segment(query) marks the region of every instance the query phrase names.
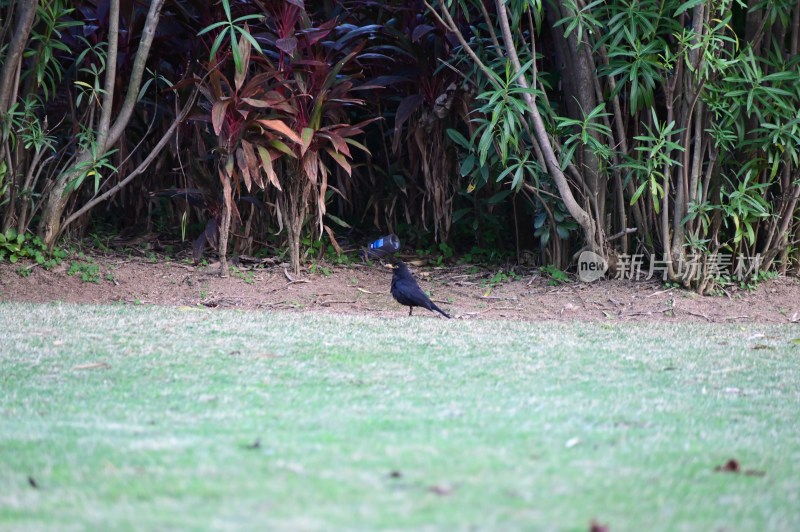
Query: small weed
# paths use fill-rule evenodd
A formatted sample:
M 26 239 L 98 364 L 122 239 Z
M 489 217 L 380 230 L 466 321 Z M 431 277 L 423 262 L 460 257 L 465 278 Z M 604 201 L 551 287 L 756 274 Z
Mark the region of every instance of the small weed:
M 232 266 L 229 269 L 231 276 L 242 280 L 248 284 L 254 284 L 255 282 L 254 272 L 251 270 L 243 271 L 238 268 Z
M 24 258 L 33 260 L 36 264 L 41 266 L 48 270 L 60 264 L 67 255 L 65 250 L 58 248 L 54 249 L 52 253 L 48 253 L 46 247 L 39 237 L 30 238 L 27 234 L 19 233 L 13 228 L 9 228 L 5 233 L 0 233 L 0 261 L 7 260 L 11 263 L 15 263 Z M 32 267 L 26 268 L 18 268 L 17 273 L 25 277 L 29 275 Z
M 519 276 L 514 271 L 504 272 L 503 270 L 499 270 L 487 280 L 485 280 L 483 284 L 489 288 L 493 288 L 506 282 L 514 281 L 519 279 Z
M 469 252 L 464 254 L 460 259 L 459 262 L 463 264 L 484 263 L 492 263 L 503 259 L 505 255 L 501 252 L 493 249 L 487 249 L 477 246 L 473 246 Z
M 90 236 L 94 247 L 105 252 L 109 252 L 110 249 L 97 233 L 91 233 Z
M 100 279 L 100 272 L 99 265 L 91 262 L 72 261 L 66 274 L 73 276 L 79 276 L 82 282 L 86 283 L 88 282 L 99 283 Z
M 32 272 L 33 266 L 21 266 L 16 269 L 16 273 L 22 277 L 24 278 L 29 276 Z
M 746 281 L 740 281 L 739 284 L 740 288 L 748 291 L 752 291 L 756 290 L 759 284 L 763 282 L 776 279 L 779 275 L 776 271 L 758 271 L 752 278 Z
M 567 283 L 569 279 L 567 274 L 553 265 L 541 266 L 540 270 L 545 273 L 551 278 L 548 284 L 552 286 L 556 286 L 562 284 Z
M 333 268 L 326 265 L 321 262 L 314 261 L 309 267 L 309 271 L 313 274 L 321 274 L 327 277 L 333 274 Z

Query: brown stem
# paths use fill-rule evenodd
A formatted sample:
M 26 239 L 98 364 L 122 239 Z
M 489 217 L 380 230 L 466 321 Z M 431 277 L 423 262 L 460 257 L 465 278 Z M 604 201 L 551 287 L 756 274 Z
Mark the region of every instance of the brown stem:
M 79 209 L 69 216 L 63 223 L 60 230 L 62 232 L 79 217 L 87 213 L 97 205 L 111 197 L 127 185 L 135 178 L 143 173 L 161 152 L 170 140 L 180 124 L 184 121 L 194 104 L 198 92 L 196 89 L 185 106 L 175 119 L 169 128 L 141 164 L 138 166 L 123 179 L 113 187 L 104 193 L 96 196 L 87 202 Z
M 120 139 L 127 126 L 136 103 L 143 73 L 158 23 L 164 0 L 153 0 L 150 6 L 143 30 L 127 89 L 126 97 L 119 113 L 106 135 L 100 131 L 95 153 L 90 150 L 81 151 L 75 159 L 75 164 L 62 172 L 53 185 L 44 208 L 39 228 L 39 233 L 48 249 L 52 249 L 61 231 L 61 219 L 70 198 L 66 188 L 70 182 L 79 177 L 83 169 L 105 155 L 108 149 Z M 106 113 L 112 112 L 104 106 L 111 107 L 111 98 L 105 98 L 100 121 L 102 126 Z M 107 78 L 106 82 L 111 84 L 103 88 L 107 93 L 113 92 L 114 82 Z M 119 36 L 109 33 L 109 49 L 111 49 L 111 42 Z M 107 60 L 107 69 L 117 58 L 109 56 Z M 89 123 L 94 124 L 93 118 Z
M 530 111 L 533 127 L 552 177 L 555 182 L 564 203 L 571 216 L 575 219 L 582 228 L 587 242 L 594 251 L 605 253 L 601 229 L 595 227 L 594 222 L 587 212 L 576 202 L 566 177 L 562 171 L 546 129 L 545 125 L 536 105 L 534 96 L 527 92 L 523 92 L 523 97 Z M 530 87 L 521 66 L 513 39 L 504 2 L 500 0 L 495 0 L 496 9 L 507 54 L 517 74 L 516 81 L 522 88 L 526 89 Z
M 12 105 L 16 89 L 18 74 L 24 50 L 27 44 L 29 35 L 35 20 L 38 0 L 30 0 L 20 3 L 17 22 L 10 44 L 3 60 L 3 66 L 0 72 L 0 116 L 4 115 Z

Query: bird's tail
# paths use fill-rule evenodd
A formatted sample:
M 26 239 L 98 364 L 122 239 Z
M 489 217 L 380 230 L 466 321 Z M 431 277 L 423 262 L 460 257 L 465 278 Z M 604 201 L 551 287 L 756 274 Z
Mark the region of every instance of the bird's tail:
M 451 319 L 451 316 L 444 311 L 435 304 L 431 302 L 432 308 L 432 310 L 434 310 L 440 313 L 444 316 L 449 319 Z

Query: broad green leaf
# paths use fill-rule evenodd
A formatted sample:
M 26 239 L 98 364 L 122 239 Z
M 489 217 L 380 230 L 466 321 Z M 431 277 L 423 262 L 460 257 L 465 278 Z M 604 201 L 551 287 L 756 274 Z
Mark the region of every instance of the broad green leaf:
M 326 217 L 328 218 L 338 225 L 345 228 L 351 228 L 351 226 L 343 220 L 329 213 L 326 213 Z
M 471 147 L 469 142 L 461 133 L 454 129 L 448 128 L 446 132 L 449 138 L 458 145 L 463 148 L 469 150 Z
M 329 148 L 324 148 L 328 153 L 336 162 L 341 168 L 345 170 L 349 177 L 352 171 L 351 167 L 345 156 Z
M 262 166 L 264 169 L 271 184 L 279 190 L 282 190 L 279 181 L 272 164 L 271 153 L 263 146 L 259 144 L 256 148 L 262 161 Z
M 307 127 L 302 129 L 301 136 L 301 149 L 300 153 L 301 157 L 304 155 L 309 148 L 313 139 L 315 131 L 311 128 Z

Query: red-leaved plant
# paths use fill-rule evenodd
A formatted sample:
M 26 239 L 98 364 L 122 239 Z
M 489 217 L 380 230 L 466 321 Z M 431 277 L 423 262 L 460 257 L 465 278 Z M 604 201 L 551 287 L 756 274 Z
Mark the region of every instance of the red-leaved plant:
M 215 40 L 208 66 L 209 74 L 200 87 L 210 105 L 210 119 L 217 139 L 218 173 L 223 188 L 223 207 L 220 228 L 219 250 L 223 277 L 227 271 L 225 257 L 231 218 L 237 214 L 234 198 L 243 184 L 246 189 L 274 187 L 277 191 L 280 228 L 287 232 L 292 270 L 297 274 L 300 269 L 300 237 L 309 215 L 314 215 L 316 235 L 331 231 L 324 223 L 329 176 L 333 170 L 351 174 L 352 147 L 367 152 L 367 148 L 355 139 L 372 119 L 355 124 L 349 122 L 347 107 L 362 105 L 362 101 L 353 96 L 354 91 L 367 87 L 359 80 L 358 58 L 365 46 L 366 29 L 350 25 L 338 25 L 336 18 L 315 26 L 300 2 L 281 2 L 263 19 L 264 33 L 251 32 L 247 22 L 242 28 L 224 27 L 230 34 L 230 47 L 224 48 L 219 37 Z M 253 53 L 256 46 L 264 53 Z M 228 79 L 232 71 L 233 83 Z

